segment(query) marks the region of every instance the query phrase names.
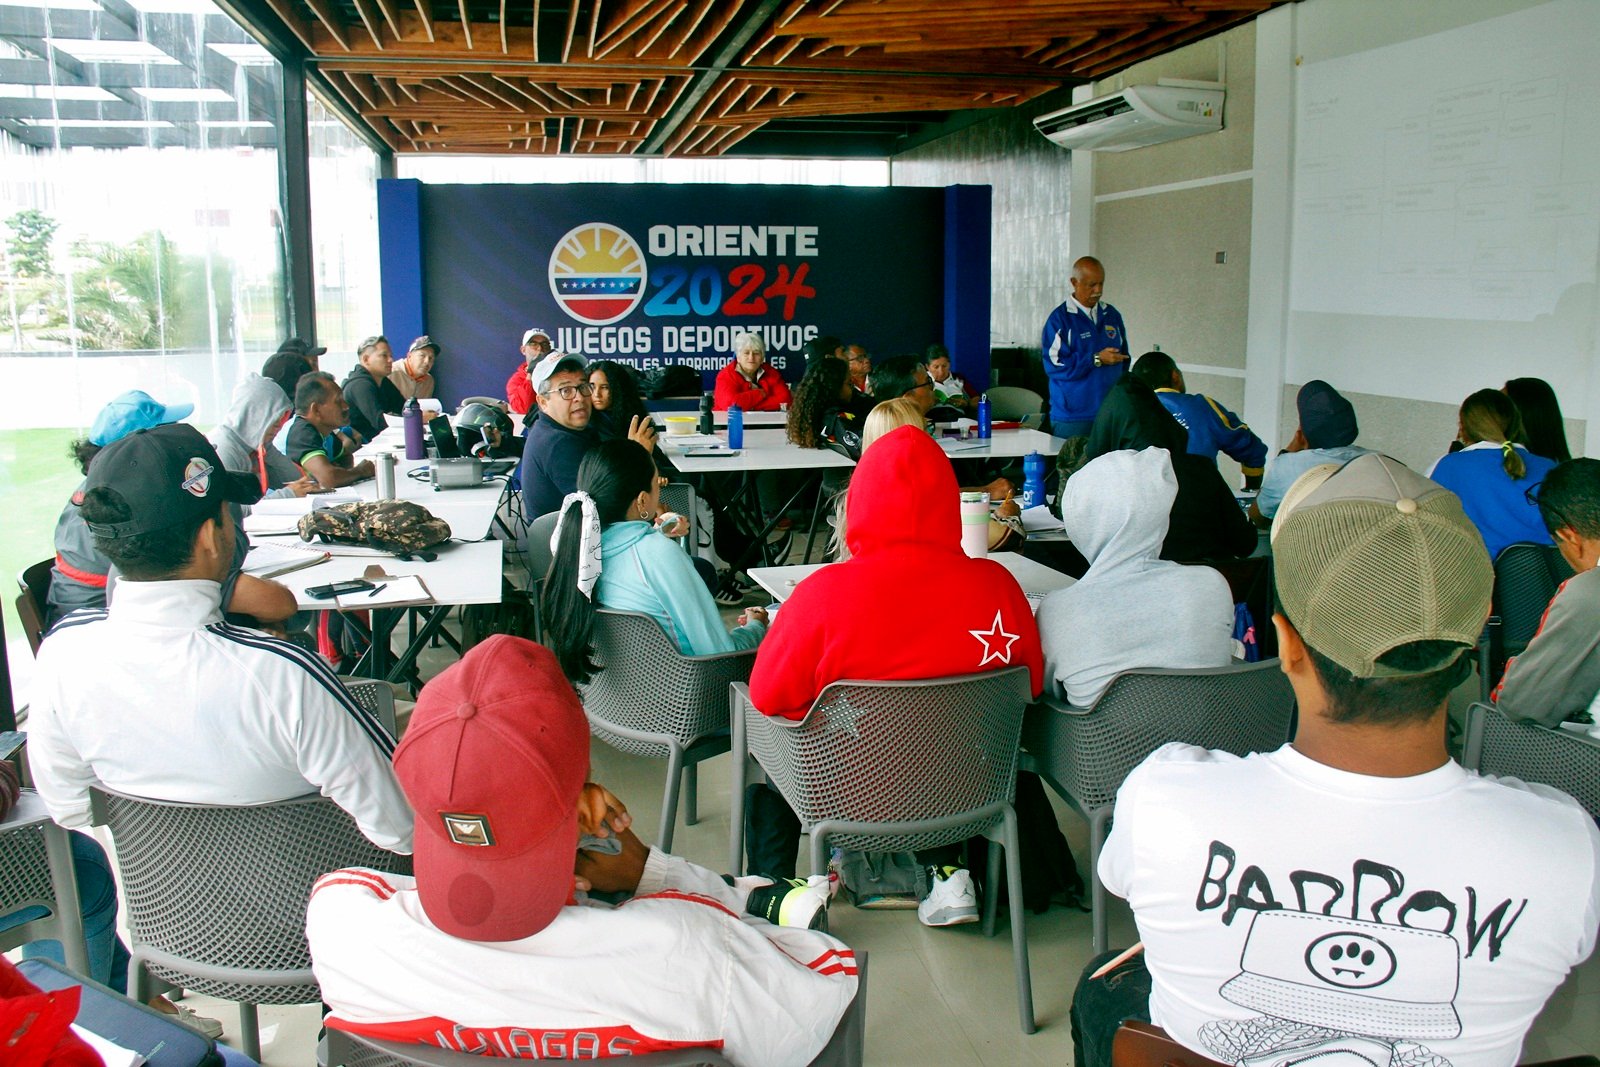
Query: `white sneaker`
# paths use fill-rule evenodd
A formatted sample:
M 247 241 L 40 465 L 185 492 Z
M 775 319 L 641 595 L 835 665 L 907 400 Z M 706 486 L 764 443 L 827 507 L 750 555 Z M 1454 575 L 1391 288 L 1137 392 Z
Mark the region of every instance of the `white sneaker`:
M 929 893 L 917 906 L 918 917 L 924 925 L 935 927 L 964 924 L 978 921 L 979 913 L 976 889 L 970 872 L 961 867 L 929 867 L 931 888 Z
M 173 1010 L 169 1012 L 164 1008 L 156 1008 L 173 1020 L 214 1040 L 221 1039 L 223 1032 L 223 1026 L 219 1020 L 200 1015 L 185 1005 L 168 1001 L 167 1005 Z

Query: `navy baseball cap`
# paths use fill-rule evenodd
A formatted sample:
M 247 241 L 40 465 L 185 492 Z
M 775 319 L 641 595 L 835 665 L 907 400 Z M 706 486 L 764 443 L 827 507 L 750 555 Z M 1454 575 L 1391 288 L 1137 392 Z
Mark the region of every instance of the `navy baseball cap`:
M 131 513 L 127 520 L 115 523 L 86 523 L 92 535 L 111 540 L 140 535 L 214 515 L 219 501 L 253 505 L 262 495 L 255 475 L 227 471 L 210 442 L 191 425 L 171 424 L 135 432 L 106 447 L 92 460 L 85 490 L 110 489 L 119 495 Z

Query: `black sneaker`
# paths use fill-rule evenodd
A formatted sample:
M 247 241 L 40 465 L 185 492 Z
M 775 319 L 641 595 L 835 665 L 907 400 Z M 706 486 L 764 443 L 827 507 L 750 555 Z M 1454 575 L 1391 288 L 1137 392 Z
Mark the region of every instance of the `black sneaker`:
M 714 601 L 721 606 L 733 607 L 742 605 L 746 597 L 745 592 L 741 590 L 730 579 L 725 579 L 713 597 Z

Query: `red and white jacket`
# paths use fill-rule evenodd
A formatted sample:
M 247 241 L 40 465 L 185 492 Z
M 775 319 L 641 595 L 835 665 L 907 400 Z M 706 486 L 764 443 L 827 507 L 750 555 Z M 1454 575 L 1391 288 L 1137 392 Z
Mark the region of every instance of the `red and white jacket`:
M 463 1052 L 504 1057 L 590 1059 L 696 1047 L 713 1048 L 736 1064 L 766 1067 L 808 1064 L 826 1044 L 858 990 L 854 953 L 837 939 L 815 931 L 774 926 L 744 913 L 745 890 L 728 886 L 712 872 L 652 849 L 636 897 L 613 909 L 596 903 L 570 904 L 546 929 L 519 941 L 493 943 L 462 940 L 436 929 L 421 906 L 413 878 L 353 868 L 336 871 L 318 880 L 308 908 L 307 935 L 322 996 L 331 1008 L 327 1026 L 386 1040 L 419 1042 Z

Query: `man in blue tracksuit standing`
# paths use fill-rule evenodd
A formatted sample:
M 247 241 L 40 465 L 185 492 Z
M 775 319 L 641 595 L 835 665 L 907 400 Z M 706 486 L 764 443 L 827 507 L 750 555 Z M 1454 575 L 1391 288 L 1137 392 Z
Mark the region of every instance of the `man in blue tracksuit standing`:
M 1052 433 L 1061 438 L 1088 433 L 1101 404 L 1118 378 L 1127 371 L 1130 348 L 1121 314 L 1113 306 L 1101 300 L 1105 269 L 1097 259 L 1085 256 L 1075 261 L 1070 278 L 1071 291 L 1068 299 L 1051 312 L 1042 333 L 1043 366 L 1049 380 Z

